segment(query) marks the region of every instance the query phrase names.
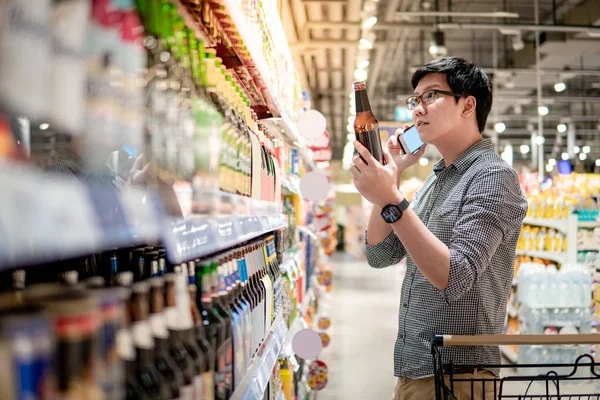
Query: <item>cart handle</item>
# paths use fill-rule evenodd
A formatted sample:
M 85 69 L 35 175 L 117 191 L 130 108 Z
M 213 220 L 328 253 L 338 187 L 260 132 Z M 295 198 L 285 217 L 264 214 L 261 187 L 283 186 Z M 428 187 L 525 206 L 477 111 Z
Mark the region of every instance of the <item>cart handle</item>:
M 600 334 L 579 334 L 535 335 L 511 335 L 490 334 L 486 335 L 435 335 L 431 345 L 440 347 L 445 346 L 479 346 L 502 345 L 559 345 L 600 344 Z

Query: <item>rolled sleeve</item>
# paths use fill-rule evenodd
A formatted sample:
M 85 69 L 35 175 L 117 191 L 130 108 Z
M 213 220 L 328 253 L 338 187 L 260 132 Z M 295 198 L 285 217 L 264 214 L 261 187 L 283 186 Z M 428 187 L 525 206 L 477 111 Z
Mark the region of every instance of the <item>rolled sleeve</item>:
M 476 280 L 488 267 L 499 245 L 510 236 L 519 234 L 523 220 L 527 211 L 527 202 L 521 191 L 516 173 L 508 167 L 496 167 L 483 171 L 476 179 L 467 194 L 453 231 L 449 247 L 450 255 L 449 278 L 447 288 L 441 292 L 447 303 L 457 300 L 465 293 L 472 288 Z
M 371 267 L 379 269 L 384 268 L 399 263 L 406 255 L 406 251 L 397 236 L 393 231 L 382 241 L 374 245 L 369 245 L 367 242 L 367 231 L 365 231 L 364 238 L 366 248 L 365 252 L 368 263 Z

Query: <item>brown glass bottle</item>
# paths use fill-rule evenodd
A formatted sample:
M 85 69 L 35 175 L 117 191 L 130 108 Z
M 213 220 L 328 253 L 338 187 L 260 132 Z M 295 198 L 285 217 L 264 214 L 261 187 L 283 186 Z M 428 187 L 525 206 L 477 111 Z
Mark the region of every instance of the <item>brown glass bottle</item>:
M 354 123 L 354 129 L 357 140 L 366 147 L 376 160 L 383 164 L 383 155 L 378 122 L 371 109 L 366 89 L 366 84 L 363 82 L 354 82 L 356 113 Z

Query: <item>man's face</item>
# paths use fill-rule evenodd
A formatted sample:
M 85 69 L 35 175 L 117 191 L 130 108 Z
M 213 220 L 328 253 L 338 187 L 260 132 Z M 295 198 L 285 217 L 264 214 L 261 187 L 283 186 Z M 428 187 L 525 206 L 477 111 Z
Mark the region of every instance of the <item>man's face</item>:
M 421 101 L 413 112 L 412 116 L 413 122 L 417 127 L 421 140 L 426 143 L 435 145 L 439 140 L 445 136 L 461 123 L 461 109 L 462 99 L 456 104 L 455 97 L 438 93 L 435 100 L 432 104 L 423 105 Z M 430 73 L 422 78 L 414 91 L 415 95 L 421 95 L 427 91 L 436 89 L 450 92 L 452 91 L 447 83 L 445 75 L 440 73 Z

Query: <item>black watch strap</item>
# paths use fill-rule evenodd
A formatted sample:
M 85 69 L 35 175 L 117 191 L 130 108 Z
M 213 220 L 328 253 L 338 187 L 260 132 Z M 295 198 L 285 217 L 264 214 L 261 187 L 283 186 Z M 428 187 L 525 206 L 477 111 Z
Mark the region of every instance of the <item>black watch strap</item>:
M 381 214 L 382 217 L 386 223 L 394 223 L 398 221 L 402 216 L 404 212 L 409 206 L 409 202 L 404 198 L 400 203 L 387 205 L 382 209 Z

